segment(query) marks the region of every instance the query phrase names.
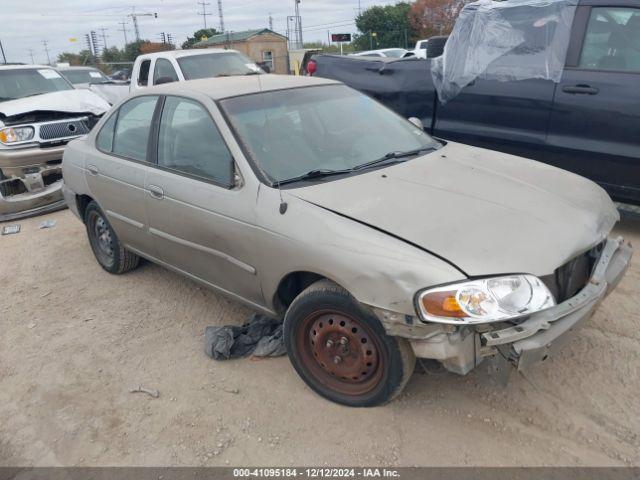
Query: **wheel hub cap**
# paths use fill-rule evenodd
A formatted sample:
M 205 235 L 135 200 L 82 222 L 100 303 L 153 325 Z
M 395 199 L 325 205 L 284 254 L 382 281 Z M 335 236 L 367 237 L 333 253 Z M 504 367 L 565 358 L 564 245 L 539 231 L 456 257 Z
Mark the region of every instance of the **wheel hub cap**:
M 111 258 L 113 255 L 113 242 L 110 231 L 105 221 L 102 217 L 97 217 L 95 224 L 95 232 L 98 246 L 103 253 Z

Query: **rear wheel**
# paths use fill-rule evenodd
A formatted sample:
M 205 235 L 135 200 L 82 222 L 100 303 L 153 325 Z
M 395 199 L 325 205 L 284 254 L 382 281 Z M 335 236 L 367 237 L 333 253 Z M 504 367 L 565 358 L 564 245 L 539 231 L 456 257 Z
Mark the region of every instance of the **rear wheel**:
M 115 232 L 112 228 L 103 212 L 99 207 L 96 202 L 92 201 L 86 207 L 84 219 L 90 244 L 95 257 L 102 268 L 109 272 L 115 274 L 121 274 L 134 269 L 139 265 L 140 258 L 135 254 L 129 251 L 122 246 Z
M 284 326 L 285 343 L 293 366 L 305 382 L 320 395 L 335 402 L 350 406 L 365 407 L 380 405 L 389 401 L 401 392 L 413 371 L 415 360 L 411 347 L 405 339 L 388 336 L 377 318 L 360 304 L 345 290 L 332 282 L 324 280 L 311 285 L 294 300 L 286 314 Z

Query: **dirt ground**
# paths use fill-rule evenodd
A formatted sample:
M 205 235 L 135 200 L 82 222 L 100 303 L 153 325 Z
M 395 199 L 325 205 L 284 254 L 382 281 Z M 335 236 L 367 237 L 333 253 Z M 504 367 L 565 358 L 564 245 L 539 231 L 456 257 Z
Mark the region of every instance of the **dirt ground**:
M 251 311 L 160 267 L 148 263 L 132 273 L 120 277 L 106 274 L 93 259 L 82 224 L 68 210 L 21 221 L 21 233 L 0 238 L 0 465 L 72 466 L 295 465 L 402 465 L 640 465 L 640 254 L 636 255 L 625 280 L 559 355 L 538 366 L 529 377 L 514 376 L 505 389 L 492 384 L 480 368 L 465 377 L 442 373 L 415 373 L 402 396 L 389 405 L 372 409 L 351 409 L 330 403 L 311 392 L 297 376 L 287 358 L 215 362 L 203 354 L 203 336 L 206 325 L 242 322 Z M 616 231 L 640 245 L 640 220 L 625 219 Z M 158 399 L 128 390 L 139 385 L 160 391 Z M 58 222 L 52 229 L 37 229 L 40 222 L 50 217 Z

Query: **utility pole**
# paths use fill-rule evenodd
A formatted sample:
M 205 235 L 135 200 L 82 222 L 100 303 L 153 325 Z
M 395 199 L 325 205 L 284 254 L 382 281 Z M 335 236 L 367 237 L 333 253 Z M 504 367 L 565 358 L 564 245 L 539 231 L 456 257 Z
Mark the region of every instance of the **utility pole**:
M 163 44 L 165 44 L 167 43 L 167 39 L 166 34 L 165 32 L 161 32 L 159 35 L 161 40 Z
M 101 27 L 97 30 L 100 30 L 103 41 L 103 53 L 107 48 L 107 43 L 106 39 L 108 35 L 105 33 L 108 29 L 104 27 Z
M 35 64 L 36 63 L 34 57 L 33 49 L 30 48 L 28 49 L 30 54 L 32 64 Z
M 136 41 L 139 42 L 140 40 L 140 32 L 139 30 L 137 18 L 143 16 L 152 16 L 155 18 L 159 17 L 157 13 L 135 13 L 135 7 L 131 7 L 132 9 L 132 13 L 128 14 L 127 16 L 132 18 L 136 37 Z
M 300 13 L 299 9 L 299 5 L 301 0 L 294 0 L 295 4 L 295 10 L 296 24 L 297 22 L 296 29 L 297 33 L 296 37 L 296 41 L 299 49 L 303 48 L 302 26 Z
M 44 46 L 44 48 L 46 52 L 47 57 L 48 65 L 51 65 L 51 62 L 49 53 L 48 44 L 47 40 L 43 40 L 42 42 Z
M 273 18 L 271 14 L 271 12 L 269 12 L 268 21 L 269 29 L 272 30 L 273 30 Z
M 360 16 L 362 12 L 361 7 L 361 0 L 358 0 L 358 15 Z
M 173 37 L 171 33 L 167 33 L 166 37 L 167 39 L 167 43 L 171 45 L 174 45 Z
M 220 31 L 224 33 L 225 31 L 224 19 L 223 14 L 222 0 L 218 0 L 218 11 L 219 17 Z
M 0 43 L 0 51 L 2 54 L 3 59 L 3 63 L 6 64 L 7 62 L 3 46 L 1 40 Z
M 126 26 L 126 22 L 119 22 L 119 24 L 123 27 L 118 31 L 122 31 L 124 36 L 124 41 L 125 47 L 128 42 L 127 40 L 127 36 L 126 32 L 127 32 Z
M 202 1 L 198 1 L 196 2 L 197 4 L 202 6 L 202 12 L 198 11 L 197 14 L 203 17 L 204 27 L 204 29 L 207 29 L 207 22 L 206 17 L 212 15 L 212 13 L 208 13 L 206 7 L 211 4 L 203 0 Z

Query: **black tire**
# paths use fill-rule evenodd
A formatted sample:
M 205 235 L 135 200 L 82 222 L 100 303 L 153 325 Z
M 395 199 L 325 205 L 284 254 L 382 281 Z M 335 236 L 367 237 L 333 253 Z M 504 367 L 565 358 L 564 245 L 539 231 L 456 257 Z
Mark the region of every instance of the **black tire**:
M 415 358 L 411 347 L 407 340 L 387 335 L 381 323 L 369 309 L 363 306 L 343 288 L 328 280 L 321 280 L 311 285 L 296 297 L 286 313 L 284 323 L 284 341 L 292 364 L 305 383 L 318 394 L 336 403 L 354 407 L 373 407 L 389 402 L 401 392 L 414 370 Z M 327 359 L 335 359 L 334 365 L 327 364 Z
M 435 36 L 428 39 L 427 48 L 426 54 L 427 58 L 435 58 L 440 56 L 443 54 L 444 48 L 448 38 L 448 36 Z
M 91 201 L 87 206 L 85 210 L 84 221 L 86 227 L 90 245 L 96 259 L 103 269 L 112 274 L 122 274 L 134 269 L 139 265 L 140 257 L 123 247 L 105 215 L 95 201 Z

